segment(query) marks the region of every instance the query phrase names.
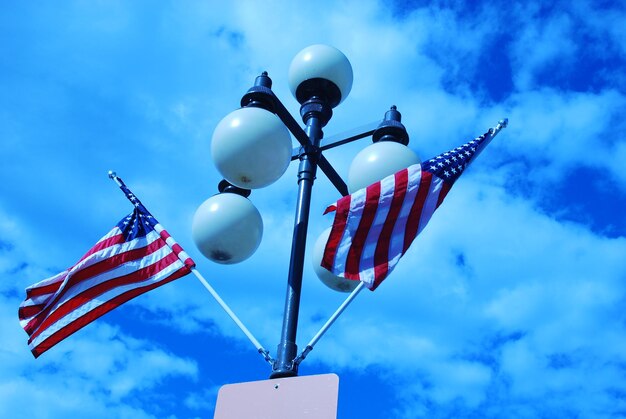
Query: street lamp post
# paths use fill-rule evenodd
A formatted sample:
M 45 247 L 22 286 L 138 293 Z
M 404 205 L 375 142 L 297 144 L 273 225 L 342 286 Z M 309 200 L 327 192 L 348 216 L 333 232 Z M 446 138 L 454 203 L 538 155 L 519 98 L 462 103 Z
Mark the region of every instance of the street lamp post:
M 289 82 L 292 93 L 301 105 L 300 112 L 305 128 L 301 127 L 271 90 L 272 82 L 266 72 L 257 77 L 254 84 L 241 99 L 242 108 L 231 113 L 218 124 L 212 140 L 212 153 L 218 169 L 227 182 L 220 185 L 220 192 L 237 194 L 244 199 L 230 200 L 245 208 L 239 211 L 227 211 L 231 214 L 241 214 L 242 223 L 256 226 L 256 217 L 245 202 L 250 189 L 263 187 L 273 182 L 284 172 L 290 160 L 299 159 L 298 190 L 282 329 L 275 360 L 264 354 L 272 365 L 271 378 L 296 376 L 302 356 L 298 357 L 296 340 L 311 196 L 318 166 L 341 194 L 345 195 L 419 161 L 416 154 L 406 147 L 408 136 L 395 106 L 387 112 L 381 125 L 323 143 L 323 129 L 332 117 L 334 108 L 346 98 L 352 87 L 352 68 L 346 57 L 337 49 L 324 45 L 314 45 L 299 52 L 290 65 Z M 212 223 L 221 223 L 219 194 L 206 201 L 198 210 L 194 219 L 194 240 L 203 254 L 218 263 L 234 263 L 246 258 L 250 254 L 238 255 L 238 245 L 222 242 L 219 232 L 205 226 Z M 323 151 L 373 134 L 375 143 L 359 154 L 351 166 L 348 186 L 324 156 Z M 287 129 L 301 145 L 286 157 L 286 146 L 290 150 L 291 141 L 286 133 Z M 246 244 L 250 241 L 243 232 L 236 232 L 235 242 Z M 260 239 L 256 236 L 248 247 L 254 251 Z M 376 147 L 379 142 L 387 145 Z
M 319 143 L 323 136 L 322 128 L 328 121 L 332 112 L 327 102 L 316 96 L 314 96 L 302 105 L 301 111 L 306 127 L 305 131 L 309 139 L 309 144 L 303 147 L 299 157 L 300 161 L 298 173 L 298 191 L 289 270 L 281 337 L 277 352 L 277 362 L 272 373 L 271 378 L 297 375 L 297 365 L 293 362 L 297 355 L 296 339 L 302 280 L 312 187 L 316 174 L 319 155 Z

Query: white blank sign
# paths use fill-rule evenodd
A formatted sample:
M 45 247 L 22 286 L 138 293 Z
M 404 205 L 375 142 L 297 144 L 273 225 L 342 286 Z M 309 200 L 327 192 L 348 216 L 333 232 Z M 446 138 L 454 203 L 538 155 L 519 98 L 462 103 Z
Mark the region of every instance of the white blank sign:
M 339 378 L 336 374 L 322 374 L 324 375 L 302 376 L 224 385 L 219 389 L 214 419 L 336 419 L 337 415 L 338 392 Z

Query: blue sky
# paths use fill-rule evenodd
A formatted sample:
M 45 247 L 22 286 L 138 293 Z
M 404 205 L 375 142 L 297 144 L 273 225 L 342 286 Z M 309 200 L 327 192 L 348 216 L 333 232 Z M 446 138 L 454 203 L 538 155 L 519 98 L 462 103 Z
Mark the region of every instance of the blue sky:
M 267 70 L 274 81 L 274 90 L 295 116 L 299 110 L 287 87 L 287 70 L 293 55 L 309 44 L 326 43 L 341 49 L 353 64 L 354 82 L 351 94 L 336 110 L 324 133 L 331 135 L 381 119 L 388 106 L 397 105 L 411 137 L 410 145 L 424 160 L 467 141 L 506 116 L 511 122 L 452 189 L 445 202 L 389 278 L 375 293 L 363 292 L 301 365 L 301 375 L 334 372 L 340 376 L 339 417 L 405 418 L 426 417 L 626 417 L 626 238 L 626 76 L 625 8 L 613 2 L 407 2 L 349 1 L 305 2 L 37 2 L 4 2 L 0 7 L 0 178 L 0 334 L 0 417 L 73 417 L 180 418 L 211 417 L 220 385 L 268 378 L 269 367 L 191 275 L 136 299 L 85 328 L 35 360 L 29 352 L 16 313 L 25 287 L 69 267 L 132 208 L 106 175 L 113 168 L 197 262 L 201 271 L 273 355 L 279 339 L 296 190 L 295 165 L 276 183 L 251 195 L 266 225 L 263 241 L 254 257 L 237 266 L 218 266 L 204 259 L 194 247 L 189 226 L 196 207 L 215 192 L 220 178 L 210 158 L 210 138 L 216 123 L 233 109 L 261 71 Z M 346 296 L 326 289 L 306 264 L 298 344 L 304 345 Z M 309 248 L 332 220 L 321 212 L 338 197 L 326 178 L 318 177 L 313 195 Z M 345 177 L 352 157 L 369 142 L 367 138 L 326 155 Z

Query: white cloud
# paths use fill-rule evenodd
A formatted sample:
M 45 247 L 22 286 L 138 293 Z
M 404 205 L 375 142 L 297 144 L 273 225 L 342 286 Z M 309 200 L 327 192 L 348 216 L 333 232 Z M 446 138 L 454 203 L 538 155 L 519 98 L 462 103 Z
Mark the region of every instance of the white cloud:
M 626 107 L 626 97 L 617 91 L 609 90 L 596 93 L 584 93 L 562 92 L 552 89 L 541 89 L 512 95 L 504 106 L 508 111 L 511 123 L 505 134 L 497 140 L 497 146 L 507 149 L 514 161 L 524 158 L 530 167 L 519 173 L 539 188 L 550 188 L 554 183 L 561 182 L 566 178 L 578 167 L 582 166 L 600 170 L 607 169 L 610 177 L 621 188 L 625 187 L 623 172 L 616 163 L 624 146 L 623 132 L 626 127 L 619 117 Z
M 121 3 L 79 8 L 77 16 L 49 20 L 44 12 L 28 24 L 36 40 L 47 39 L 39 48 L 23 39 L 24 54 L 10 54 L 17 69 L 40 69 L 5 77 L 12 108 L 0 110 L 6 157 L 0 215 L 0 268 L 4 274 L 0 322 L 7 343 L 0 352 L 0 413 L 21 412 L 29 393 L 35 416 L 91 416 L 115 413 L 123 417 L 164 416 L 133 400 L 143 392 L 163 394 L 162 386 L 173 377 L 196 381 L 203 359 L 192 360 L 168 351 L 168 337 L 139 339 L 130 331 L 98 321 L 35 361 L 28 354 L 14 313 L 24 286 L 66 267 L 125 214 L 126 203 L 104 177 L 107 169 L 115 168 L 173 235 L 197 259 L 203 273 L 262 342 L 274 353 L 282 313 L 296 188 L 295 163 L 278 183 L 251 196 L 263 215 L 267 233 L 256 255 L 244 264 L 226 267 L 209 264 L 193 249 L 188 226 L 196 206 L 214 192 L 218 179 L 207 152 L 213 126 L 232 109 L 260 71 L 269 70 L 277 93 L 295 116 L 299 109 L 286 87 L 286 72 L 292 56 L 307 44 L 321 42 L 337 45 L 351 60 L 355 73 L 354 89 L 324 131 L 331 134 L 381 118 L 391 104 L 398 105 L 412 138 L 411 146 L 425 159 L 479 133 L 506 115 L 511 123 L 456 187 L 389 280 L 374 293 L 363 292 L 302 365 L 304 373 L 310 361 L 343 371 L 374 366 L 399 395 L 398 416 L 413 417 L 470 411 L 531 417 L 539 412 L 578 412 L 604 417 L 621 407 L 612 394 L 622 392 L 620 364 L 624 362 L 624 328 L 619 314 L 623 293 L 625 239 L 604 237 L 538 209 L 539 193 L 520 198 L 518 186 L 546 191 L 575 174 L 580 166 L 597 169 L 623 189 L 626 184 L 622 163 L 626 158 L 623 115 L 626 101 L 617 84 L 573 93 L 558 85 L 545 86 L 542 75 L 554 68 L 567 75 L 584 50 L 597 55 L 601 48 L 580 44 L 579 29 L 606 40 L 604 51 L 623 50 L 622 13 L 579 6 L 571 13 L 547 12 L 536 4 L 515 5 L 511 11 L 482 7 L 473 15 L 432 5 L 397 16 L 387 3 L 348 1 L 300 4 L 243 2 L 221 7 L 200 3 L 149 10 Z M 249 345 L 192 276 L 133 301 L 160 323 L 182 332 L 224 335 Z M 469 91 L 468 82 L 482 69 L 492 40 L 508 32 L 514 90 L 500 104 L 485 99 L 486 93 Z M 344 298 L 329 292 L 312 274 L 307 259 L 298 344 L 303 345 Z M 338 196 L 319 173 L 313 200 L 309 247 L 332 218 L 320 216 L 323 208 Z M 180 403 L 193 410 L 204 410 L 214 402 L 215 388 L 209 387 L 187 395 Z M 328 155 L 344 175 L 351 157 L 368 139 Z M 76 401 L 59 396 L 63 391 L 76 394 Z M 52 381 L 59 392 L 42 391 Z
M 113 416 L 139 418 L 160 416 L 150 402 L 151 398 L 169 392 L 161 387 L 166 379 L 177 377 L 195 381 L 198 372 L 196 361 L 180 357 L 149 342 L 133 338 L 122 333 L 101 319 L 62 342 L 36 360 L 28 352 L 25 333 L 21 330 L 17 321 L 16 308 L 19 304 L 19 300 L 2 296 L 0 300 L 0 321 L 6 343 L 0 354 L 0 374 L 3 378 L 0 387 L 0 416 L 9 417 L 24 414 L 37 418 L 68 416 L 103 418 Z
M 191 409 L 196 410 L 203 410 L 210 409 L 214 407 L 216 402 L 219 389 L 218 387 L 214 387 L 206 389 L 206 388 L 199 392 L 189 394 L 184 400 L 184 404 Z
M 511 60 L 516 69 L 514 80 L 517 88 L 521 90 L 528 90 L 536 86 L 541 72 L 545 72 L 551 69 L 561 69 L 572 65 L 574 57 L 578 52 L 578 47 L 572 39 L 574 25 L 568 14 L 557 14 L 541 18 L 539 16 L 541 5 L 534 3 L 530 3 L 515 10 L 516 15 L 524 23 L 511 50 Z
M 583 28 L 583 33 L 591 37 L 594 41 L 587 46 L 595 53 L 608 60 L 613 60 L 621 54 L 622 58 L 626 57 L 626 38 L 624 33 L 621 29 L 621 24 L 624 20 L 626 16 L 626 12 L 622 8 L 616 7 L 598 7 L 592 2 L 577 2 L 571 4 L 571 12 L 578 17 Z M 608 84 L 612 81 L 607 80 Z

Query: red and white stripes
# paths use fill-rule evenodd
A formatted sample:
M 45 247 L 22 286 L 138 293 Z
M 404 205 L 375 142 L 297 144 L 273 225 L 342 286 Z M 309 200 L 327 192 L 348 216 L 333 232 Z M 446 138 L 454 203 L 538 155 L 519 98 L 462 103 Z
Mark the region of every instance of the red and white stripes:
M 369 289 L 374 290 L 394 268 L 400 258 L 406 251 L 414 239 L 423 229 L 449 189 L 442 180 L 422 168 L 420 164 L 416 164 L 387 177 L 382 180 L 339 200 L 335 206 L 328 207 L 330 211 L 336 210 L 335 218 L 322 262 L 323 266 L 335 274 L 350 279 L 363 281 Z
M 157 223 L 154 227 L 155 230 L 172 250 L 183 263 L 186 266 L 191 269 L 195 266 L 195 263 L 190 257 L 183 249 L 169 234 L 161 225 Z
M 141 294 L 187 274 L 194 265 L 193 261 L 159 224 L 145 235 L 126 242 L 120 229 L 116 226 L 93 247 L 77 264 L 62 272 L 27 288 L 26 300 L 20 305 L 19 312 L 20 323 L 29 336 L 29 346 L 33 354 L 37 357 L 60 341 L 99 317 L 129 300 Z
M 354 280 L 361 280 L 369 289 L 374 290 L 394 268 L 400 258 L 407 250 L 417 235 L 424 229 L 434 212 L 441 204 L 454 183 L 466 168 L 503 127 L 508 126 L 506 118 L 482 135 L 462 145 L 419 164 L 413 165 L 339 200 L 336 204 L 329 206 L 325 212 L 337 211 L 322 260 L 322 266 L 339 276 Z

